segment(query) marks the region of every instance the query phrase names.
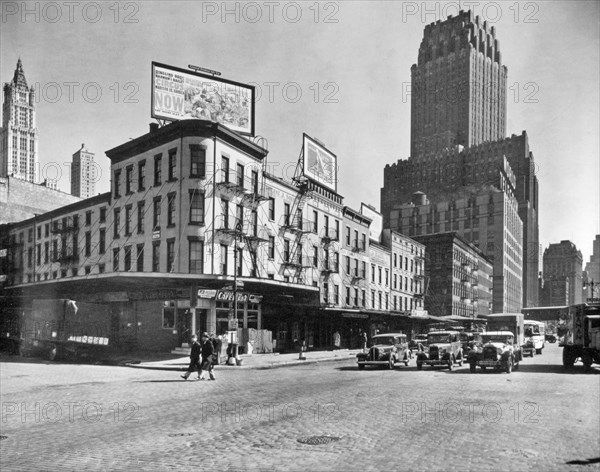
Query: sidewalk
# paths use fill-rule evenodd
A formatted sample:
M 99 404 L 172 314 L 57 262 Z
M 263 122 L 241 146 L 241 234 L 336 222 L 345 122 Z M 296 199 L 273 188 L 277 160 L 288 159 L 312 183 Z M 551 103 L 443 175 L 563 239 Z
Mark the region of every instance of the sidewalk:
M 356 354 L 362 350 L 341 349 L 333 351 L 316 351 L 304 352 L 306 360 L 299 360 L 299 353 L 277 354 L 279 353 L 267 354 L 239 355 L 242 366 L 230 366 L 234 369 L 267 369 L 336 361 L 345 361 L 350 360 L 355 362 Z M 189 364 L 189 357 L 180 357 L 182 358 L 168 359 L 151 362 L 129 363 L 122 364 L 128 367 L 157 370 L 162 370 L 185 371 Z M 220 365 L 224 367 L 230 367 L 223 364 Z

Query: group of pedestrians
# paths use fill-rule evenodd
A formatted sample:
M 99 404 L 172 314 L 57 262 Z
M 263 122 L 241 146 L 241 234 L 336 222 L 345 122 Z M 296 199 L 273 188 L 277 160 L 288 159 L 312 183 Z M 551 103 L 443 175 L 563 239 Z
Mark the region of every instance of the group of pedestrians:
M 216 380 L 214 373 L 214 364 L 218 362 L 218 343 L 215 337 L 210 337 L 206 332 L 201 335 L 201 340 L 199 343 L 198 338 L 195 334 L 191 336 L 192 342 L 189 366 L 185 374 L 181 376 L 186 381 L 194 371 L 198 371 L 198 376 L 196 380 L 205 380 L 207 372 L 210 380 Z

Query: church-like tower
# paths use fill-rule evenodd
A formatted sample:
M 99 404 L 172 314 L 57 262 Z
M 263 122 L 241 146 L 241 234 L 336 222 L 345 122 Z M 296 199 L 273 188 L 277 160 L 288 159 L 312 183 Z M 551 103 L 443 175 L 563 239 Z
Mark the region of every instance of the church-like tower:
M 19 57 L 12 81 L 4 84 L 3 119 L 0 131 L 0 177 L 12 176 L 38 184 L 39 163 L 38 158 L 38 131 L 36 127 L 35 104 L 35 92 L 33 87 L 29 87 L 27 83 L 20 58 Z
M 425 154 L 458 145 L 468 147 L 506 138 L 506 89 L 507 69 L 501 62 L 499 43 L 495 36 L 495 29 L 468 11 L 443 21 L 438 21 L 426 26 L 418 55 L 418 61 L 411 69 L 411 157 L 417 158 Z

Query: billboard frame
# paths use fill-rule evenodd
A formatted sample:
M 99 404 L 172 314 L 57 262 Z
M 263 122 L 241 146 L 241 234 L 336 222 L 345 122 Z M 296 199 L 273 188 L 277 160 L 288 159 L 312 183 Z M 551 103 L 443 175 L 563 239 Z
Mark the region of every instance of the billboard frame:
M 337 175 L 337 156 L 321 143 L 307 134 L 303 132 L 303 141 L 302 172 L 305 177 L 337 194 L 337 186 L 338 182 Z M 332 183 L 327 182 L 324 178 L 320 178 L 316 173 L 307 170 L 308 158 L 308 143 L 313 145 L 328 155 L 331 160 L 332 174 Z
M 248 131 L 243 131 L 238 129 L 234 129 L 225 123 L 214 121 L 239 134 L 247 136 L 255 136 L 255 86 L 218 77 L 209 74 L 205 74 L 186 69 L 181 68 L 154 61 L 151 62 L 151 93 L 150 112 L 152 118 L 159 120 L 163 120 L 171 122 L 176 121 L 181 121 L 194 118 L 184 118 L 176 119 L 172 117 L 161 115 L 154 112 L 155 94 L 155 68 L 158 67 L 172 71 L 181 74 L 189 75 L 198 78 L 213 82 L 221 83 L 249 90 L 250 106 L 250 125 Z

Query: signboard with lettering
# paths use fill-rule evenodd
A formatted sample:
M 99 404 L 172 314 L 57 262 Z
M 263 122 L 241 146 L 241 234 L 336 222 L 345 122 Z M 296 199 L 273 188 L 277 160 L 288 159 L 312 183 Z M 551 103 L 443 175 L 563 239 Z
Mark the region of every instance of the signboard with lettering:
M 218 290 L 212 289 L 199 289 L 198 292 L 198 297 L 201 298 L 210 299 L 215 298 L 217 291 Z

